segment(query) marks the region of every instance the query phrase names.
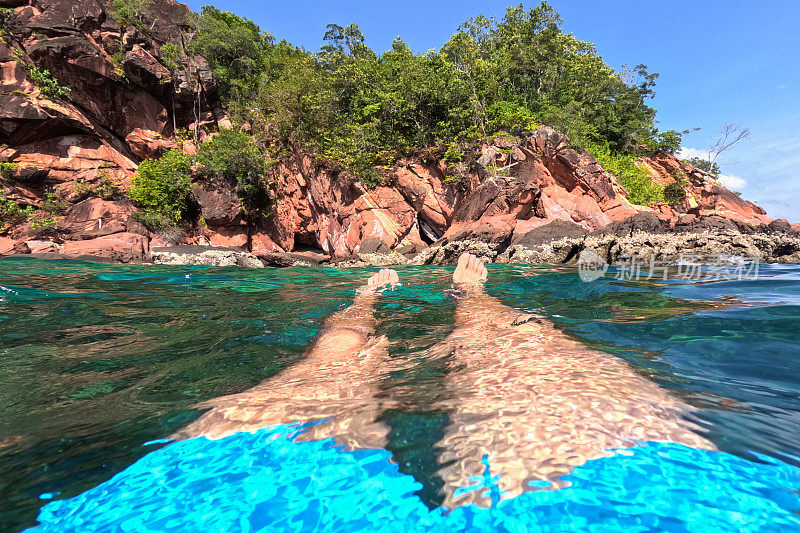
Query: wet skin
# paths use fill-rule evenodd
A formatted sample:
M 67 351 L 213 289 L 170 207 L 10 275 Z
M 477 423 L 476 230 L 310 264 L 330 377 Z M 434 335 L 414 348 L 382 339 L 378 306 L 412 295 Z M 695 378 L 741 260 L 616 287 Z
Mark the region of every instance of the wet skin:
M 713 445 L 697 434 L 700 429 L 689 420 L 691 408 L 633 370 L 627 363 L 606 353 L 593 350 L 566 336 L 545 318 L 519 313 L 483 291 L 486 269 L 476 257 L 464 253 L 453 276 L 457 302 L 454 332 L 430 350 L 430 357 L 447 357 L 452 367 L 446 379 L 447 398 L 433 407 L 449 414 L 449 424 L 438 447 L 445 506 L 451 508 L 468 503 L 487 505 L 499 497 L 512 497 L 530 489 L 529 481 L 539 481 L 537 487 L 558 488 L 566 485 L 562 478 L 576 466 L 645 441 L 674 442 L 697 448 L 713 449 Z M 235 432 L 254 431 L 273 424 L 316 422 L 302 437 L 303 441 L 333 438 L 348 449 L 385 448 L 388 426 L 375 420 L 394 403 L 379 397 L 380 377 L 391 368 L 385 337 L 375 338 L 374 306 L 381 288 L 398 282 L 396 271 L 383 270 L 369 279 L 350 307 L 329 317 L 302 361 L 245 392 L 212 400 L 198 407 L 211 409 L 174 436 L 178 438 L 196 437 L 221 438 Z M 456 491 L 488 476 L 500 476 L 495 490 Z
M 713 449 L 713 445 L 697 434 L 698 427 L 686 419 L 691 413 L 691 408 L 636 372 L 625 362 L 608 354 L 590 349 L 567 336 L 545 318 L 519 313 L 482 291 L 487 271 L 476 257 L 461 256 L 453 278 L 459 293 L 455 318 L 456 328 L 446 340 L 435 348 L 439 356 L 451 355 L 452 368 L 446 380 L 452 398 L 438 407 L 450 413 L 450 423 L 440 444 L 440 474 L 445 482 L 445 506 L 452 507 L 468 503 L 489 505 L 493 496 L 489 490 L 478 490 L 455 496 L 456 489 L 473 484 L 489 475 L 500 476 L 497 482 L 501 497 L 512 497 L 529 489 L 529 481 L 539 481 L 538 487 L 558 488 L 566 484 L 560 479 L 575 467 L 593 459 L 611 455 L 610 451 L 633 446 L 644 441 L 674 442 L 697 448 Z
M 178 439 L 202 436 L 212 439 L 219 439 L 236 432 L 253 432 L 274 424 L 316 422 L 302 436 L 302 440 L 316 440 L 332 438 L 349 449 L 385 447 L 388 427 L 374 420 L 391 404 L 377 399 L 380 373 L 388 366 L 388 340 L 384 337 L 374 338 L 376 323 L 373 313 L 380 289 L 399 283 L 397 273 L 392 270 L 382 270 L 370 278 L 360 290 L 351 306 L 329 317 L 301 361 L 247 391 L 204 402 L 197 407 L 210 410 L 173 436 Z

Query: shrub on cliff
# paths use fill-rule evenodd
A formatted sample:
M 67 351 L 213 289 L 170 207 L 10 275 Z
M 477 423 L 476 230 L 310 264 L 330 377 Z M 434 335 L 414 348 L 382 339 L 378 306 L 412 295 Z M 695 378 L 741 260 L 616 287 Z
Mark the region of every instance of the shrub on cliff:
M 185 221 L 189 203 L 189 196 L 191 189 L 190 173 L 191 169 L 191 160 L 182 152 L 173 150 L 165 153 L 158 159 L 146 160 L 140 164 L 137 172 L 132 179 L 132 187 L 128 193 L 130 200 L 136 205 L 144 209 L 139 218 L 152 229 L 156 229 L 160 226 L 177 225 Z
M 0 231 L 4 230 L 6 227 L 15 225 L 29 220 L 36 211 L 32 206 L 20 207 L 17 203 L 10 199 L 6 198 L 4 193 L 0 190 Z
M 704 159 L 697 157 L 692 157 L 687 159 L 682 160 L 683 163 L 689 164 L 696 168 L 707 172 L 716 177 L 720 174 L 720 169 L 719 165 L 715 162 L 711 162 L 706 159 Z
M 524 106 L 517 103 L 505 101 L 499 101 L 492 104 L 487 110 L 487 132 L 491 134 L 496 134 L 499 132 L 507 132 L 517 135 L 523 134 L 528 131 L 532 131 L 536 129 L 538 125 L 532 112 Z
M 0 35 L 5 31 L 7 21 L 11 18 L 16 14 L 16 10 L 12 8 L 6 7 L 0 7 Z
M 675 182 L 664 187 L 664 197 L 666 202 L 672 206 L 675 207 L 682 205 L 686 198 L 686 181 L 680 179 Z
M 71 89 L 60 84 L 58 80 L 46 69 L 40 69 L 32 65 L 27 71 L 30 77 L 38 86 L 42 93 L 51 98 L 68 98 L 71 93 Z
M 67 87 L 63 86 L 47 69 L 41 69 L 28 61 L 20 50 L 13 50 L 12 53 L 15 57 L 18 64 L 24 68 L 30 78 L 39 88 L 41 93 L 51 98 L 68 98 L 72 91 Z
M 614 175 L 629 192 L 628 200 L 632 203 L 639 205 L 650 205 L 665 201 L 663 188 L 649 179 L 649 173 L 635 164 L 636 156 L 612 151 L 608 144 L 591 144 L 588 149 L 604 169 Z
M 198 171 L 206 177 L 218 180 L 221 184 L 233 188 L 242 200 L 247 216 L 265 216 L 269 211 L 270 197 L 267 179 L 269 164 L 253 138 L 242 132 L 224 129 L 199 147 L 196 158 L 199 165 Z
M 9 162 L 0 162 L 0 178 L 11 179 L 17 173 L 18 169 L 18 164 Z M 2 149 L 1 145 L 0 149 Z
M 145 17 L 150 4 L 150 0 L 112 0 L 112 6 L 113 10 L 111 14 L 117 23 L 122 27 L 133 26 L 143 30 L 146 28 Z

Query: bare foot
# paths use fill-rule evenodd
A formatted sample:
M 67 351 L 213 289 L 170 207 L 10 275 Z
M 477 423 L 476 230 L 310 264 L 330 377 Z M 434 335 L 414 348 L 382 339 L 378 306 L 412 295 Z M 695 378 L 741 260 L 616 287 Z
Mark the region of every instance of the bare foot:
M 387 285 L 394 286 L 399 284 L 399 278 L 397 272 L 392 269 L 383 269 L 371 276 L 365 285 L 360 288 L 358 292 L 362 294 L 377 292 L 381 288 Z
M 476 288 L 481 286 L 487 280 L 487 269 L 477 257 L 468 253 L 464 253 L 459 258 L 457 267 L 453 274 L 453 284 Z
M 380 288 L 400 283 L 398 275 L 394 270 L 384 269 L 370 277 L 359 290 L 351 305 L 327 318 L 302 360 L 247 391 L 200 404 L 198 408 L 211 409 L 185 428 L 175 433 L 174 438 L 185 439 L 203 435 L 213 439 L 222 438 L 234 432 L 255 431 L 272 424 L 323 421 L 308 431 L 307 439 L 335 437 L 339 443 L 354 448 L 384 448 L 388 427 L 376 420 L 384 408 L 385 400 L 378 400 L 380 376 L 389 369 L 388 340 L 384 337 L 374 337 L 377 320 L 372 316 Z

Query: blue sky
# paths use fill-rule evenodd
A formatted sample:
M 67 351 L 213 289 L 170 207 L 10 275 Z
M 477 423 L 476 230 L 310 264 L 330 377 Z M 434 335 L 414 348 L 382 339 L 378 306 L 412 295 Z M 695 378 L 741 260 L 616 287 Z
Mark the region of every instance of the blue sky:
M 684 147 L 705 151 L 725 124 L 731 122 L 751 129 L 751 138 L 724 153 L 718 160 L 729 184 L 766 209 L 769 215 L 800 223 L 800 28 L 800 1 L 682 0 L 665 1 L 643 0 L 551 0 L 564 21 L 564 29 L 579 38 L 596 44 L 599 52 L 611 66 L 646 64 L 651 71 L 660 73 L 654 101 L 661 129 L 702 129 L 685 137 Z M 313 51 L 319 48 L 327 23 L 358 23 L 370 46 L 378 52 L 388 49 L 398 35 L 418 53 L 437 48 L 448 39 L 460 23 L 479 13 L 501 17 L 512 0 L 410 1 L 268 1 L 220 0 L 213 2 L 192 0 L 187 3 L 195 10 L 209 3 L 253 20 L 270 33 Z

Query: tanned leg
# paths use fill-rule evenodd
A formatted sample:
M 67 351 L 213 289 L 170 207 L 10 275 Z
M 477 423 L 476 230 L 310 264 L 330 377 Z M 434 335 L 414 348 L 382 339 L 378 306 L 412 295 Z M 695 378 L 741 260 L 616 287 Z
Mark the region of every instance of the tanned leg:
M 450 413 L 450 423 L 440 444 L 441 475 L 445 483 L 445 505 L 450 508 L 467 503 L 488 505 L 500 498 L 511 497 L 530 489 L 529 481 L 554 489 L 565 485 L 561 478 L 583 463 L 611 454 L 610 450 L 634 446 L 643 441 L 674 442 L 701 448 L 714 447 L 695 432 L 699 429 L 683 417 L 692 411 L 688 406 L 636 372 L 622 360 L 587 347 L 565 335 L 546 319 L 514 311 L 483 291 L 486 269 L 476 257 L 464 254 L 460 259 L 453 277 L 458 302 L 455 316 L 456 328 L 439 349 L 452 354 L 452 369 L 446 380 L 450 398 L 441 407 Z M 476 485 L 475 479 L 489 480 L 498 475 L 500 480 L 476 484 L 490 487 L 455 495 L 456 488 Z
M 174 436 L 180 439 L 201 436 L 216 439 L 238 432 L 253 432 L 274 424 L 317 422 L 302 435 L 302 439 L 315 440 L 332 437 L 349 448 L 382 448 L 387 430 L 383 424 L 374 422 L 384 407 L 378 399 L 378 381 L 388 359 L 386 338 L 373 338 L 376 322 L 373 316 L 374 306 L 383 287 L 399 284 L 396 271 L 385 269 L 370 277 L 358 292 L 352 305 L 328 318 L 307 351 L 303 360 L 245 392 L 205 402 L 197 407 L 211 409 Z

